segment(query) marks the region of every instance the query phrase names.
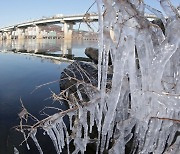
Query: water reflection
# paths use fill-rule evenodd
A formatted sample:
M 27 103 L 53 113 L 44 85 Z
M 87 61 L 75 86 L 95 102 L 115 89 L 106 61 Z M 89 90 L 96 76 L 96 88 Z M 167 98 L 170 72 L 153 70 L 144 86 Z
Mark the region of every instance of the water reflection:
M 79 58 L 85 58 L 84 49 L 87 47 L 92 47 L 97 46 L 95 42 L 72 41 L 72 42 L 60 40 L 50 40 L 20 40 L 6 41 L 0 42 L 0 154 L 13 154 L 13 147 L 16 146 L 20 152 L 20 153 L 25 154 L 29 153 L 32 154 L 38 153 L 33 142 L 32 144 L 30 139 L 31 149 L 29 152 L 24 144 L 21 148 L 19 145 L 23 140 L 22 136 L 21 136 L 11 128 L 14 126 L 18 125 L 19 120 L 17 115 L 21 108 L 19 99 L 21 97 L 27 109 L 34 115 L 39 116 L 39 111 L 45 106 L 52 106 L 53 101 L 50 99 L 45 99 L 51 95 L 50 89 L 57 93 L 59 92 L 59 82 L 57 82 L 41 89 L 32 94 L 31 93 L 36 86 L 59 79 L 61 73 L 65 67 L 69 64 L 68 61 L 63 62 L 58 59 L 51 59 L 35 57 L 28 54 L 18 54 L 7 51 L 19 52 L 32 53 L 39 55 L 41 54 L 46 55 L 50 55 L 55 57 L 66 56 L 70 55 L 72 59 Z M 47 136 L 42 137 L 38 137 L 41 141 L 42 146 L 46 153 L 55 153 L 54 148 L 49 148 L 52 143 Z M 61 106 L 61 108 L 66 108 L 66 106 Z
M 38 118 L 42 119 L 44 117 L 39 115 L 39 111 L 45 106 L 52 106 L 52 99 L 45 99 L 50 97 L 51 93 L 50 89 L 56 93 L 59 93 L 59 82 L 55 82 L 55 83 L 42 88 L 38 90 L 31 94 L 31 93 L 36 86 L 46 83 L 51 81 L 58 80 L 62 71 L 69 64 L 62 62 L 57 65 L 53 61 L 36 57 L 11 53 L 5 52 L 7 53 L 0 52 L 0 154 L 13 154 L 13 146 L 15 146 L 19 149 L 20 153 L 37 153 L 36 149 L 31 141 L 30 142 L 32 150 L 28 151 L 25 145 L 19 148 L 19 145 L 23 140 L 22 136 L 16 132 L 12 128 L 17 125 L 19 121 L 18 117 L 18 113 L 19 113 L 21 109 L 20 100 L 20 96 L 22 99 L 24 104 L 29 111 Z M 60 106 L 59 104 L 55 104 L 61 108 L 66 108 L 66 106 Z M 47 140 L 48 143 L 51 144 L 50 141 Z
M 45 55 L 49 55 L 57 57 L 65 57 L 69 59 L 80 59 L 84 58 L 84 60 L 88 60 L 85 54 L 84 53 L 84 49 L 87 47 L 97 47 L 97 42 L 93 41 L 76 40 L 72 40 L 52 39 L 24 39 L 22 40 L 12 40 L 0 41 L 0 50 L 3 51 L 10 51 L 28 53 L 41 54 Z

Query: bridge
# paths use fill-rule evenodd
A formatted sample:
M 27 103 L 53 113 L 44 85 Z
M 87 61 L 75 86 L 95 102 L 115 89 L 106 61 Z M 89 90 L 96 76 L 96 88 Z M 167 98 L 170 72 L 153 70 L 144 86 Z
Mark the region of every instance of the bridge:
M 55 31 L 53 35 L 41 30 L 41 26 L 45 26 L 55 24 L 63 24 L 63 28 L 62 30 L 64 33 L 64 39 L 72 39 L 72 37 L 73 25 L 74 25 L 79 22 L 88 22 L 86 23 L 93 22 L 97 22 L 98 20 L 98 15 L 94 13 L 85 13 L 87 14 L 73 15 L 67 15 L 65 16 L 61 14 L 58 14 L 54 16 L 25 22 L 16 24 L 14 25 L 1 28 L 0 29 L 0 41 L 3 40 L 10 40 L 15 38 L 22 39 L 29 37 L 40 38 L 38 39 L 50 36 L 52 37 L 52 36 L 56 37 Z
M 63 24 L 62 33 L 63 31 L 63 39 L 70 40 L 72 39 L 73 28 L 73 24 L 74 25 L 79 22 L 84 22 L 88 23 L 93 22 L 97 22 L 98 20 L 98 15 L 95 13 L 85 13 L 87 14 L 73 15 L 66 15 L 58 14 L 54 16 L 25 22 L 16 24 L 14 25 L 1 28 L 0 29 L 0 41 L 5 40 L 17 39 L 34 38 L 40 39 L 45 38 L 49 38 L 55 37 L 56 39 L 57 35 L 56 32 L 50 32 L 52 33 L 47 32 L 40 27 L 54 24 Z M 156 16 L 148 14 L 145 16 L 148 18 L 156 18 Z

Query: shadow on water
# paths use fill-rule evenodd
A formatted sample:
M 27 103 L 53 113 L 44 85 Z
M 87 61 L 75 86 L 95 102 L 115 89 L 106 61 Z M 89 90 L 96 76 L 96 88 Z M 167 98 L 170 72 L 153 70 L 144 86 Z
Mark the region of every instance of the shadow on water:
M 45 99 L 50 97 L 51 93 L 50 89 L 51 90 L 58 94 L 60 90 L 59 81 L 39 89 L 31 94 L 35 87 L 42 84 L 57 80 L 59 79 L 61 73 L 65 67 L 71 63 L 67 61 L 65 61 L 42 58 L 25 54 L 17 54 L 13 52 L 21 52 L 48 55 L 55 57 L 66 57 L 70 59 L 76 59 L 77 56 L 82 60 L 86 59 L 84 52 L 85 47 L 94 47 L 96 43 L 92 42 L 79 43 L 75 42 L 68 43 L 65 45 L 63 41 L 59 40 L 41 40 L 40 44 L 37 40 L 30 40 L 28 41 L 12 41 L 0 42 L 0 154 L 13 154 L 13 147 L 17 148 L 21 154 L 39 154 L 34 144 L 31 139 L 28 142 L 30 146 L 31 150 L 27 150 L 26 145 L 18 146 L 23 140 L 22 135 L 13 129 L 13 127 L 18 125 L 19 121 L 18 114 L 21 110 L 20 98 L 22 98 L 24 105 L 29 112 L 40 119 L 44 118 L 45 116 L 40 115 L 39 112 L 41 110 L 46 106 L 52 106 L 53 100 L 49 99 Z M 55 153 L 52 143 L 47 135 L 39 136 L 44 133 L 38 133 L 37 138 L 39 138 L 40 144 L 45 154 L 48 153 L 54 154 Z M 60 106 L 56 101 L 53 105 L 60 108 L 65 109 L 68 107 L 64 105 Z

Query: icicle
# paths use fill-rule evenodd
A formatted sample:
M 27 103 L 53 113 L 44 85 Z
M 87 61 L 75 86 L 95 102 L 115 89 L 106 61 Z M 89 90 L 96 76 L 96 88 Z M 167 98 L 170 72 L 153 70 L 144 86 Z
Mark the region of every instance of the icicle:
M 70 130 L 72 130 L 72 121 L 73 123 L 72 119 L 74 114 L 73 112 L 70 112 L 66 115 L 68 115 L 69 119 Z
M 57 123 L 56 122 L 56 126 L 53 127 L 52 130 L 54 133 L 56 137 L 56 140 L 59 151 L 62 152 L 62 148 L 64 145 L 64 135 L 63 128 L 61 126 L 57 126 L 61 124 Z
M 52 129 L 53 128 L 44 127 L 44 129 L 47 133 L 48 135 L 51 139 L 53 143 L 57 153 L 60 154 L 61 153 L 61 149 L 59 149 L 59 146 L 57 142 L 58 142 L 56 137 Z
M 97 4 L 97 6 L 99 17 L 99 38 L 101 38 L 99 41 L 99 49 L 100 49 L 98 53 L 98 89 L 100 89 L 101 81 L 101 76 L 102 78 L 101 73 L 102 58 L 103 48 L 104 48 L 103 45 L 103 19 L 101 5 L 101 3 L 102 5 L 101 0 L 96 0 Z
M 164 153 L 165 154 L 170 154 L 168 153 L 173 154 L 178 154 L 180 151 L 180 137 L 178 136 L 175 143 L 168 148 Z
M 15 146 L 14 149 L 14 154 L 19 154 L 19 152 Z
M 43 152 L 40 146 L 36 137 L 37 129 L 33 129 L 35 130 L 31 131 L 30 135 L 34 142 L 40 154 L 43 154 Z
M 89 110 L 90 116 L 90 121 L 89 132 L 92 133 L 92 127 L 94 126 L 95 116 L 95 112 L 94 114 L 95 110 L 95 107 L 93 107 Z
M 125 43 L 130 43 L 127 41 L 123 41 L 122 46 L 120 46 L 122 53 L 117 51 L 116 56 L 114 68 L 114 73 L 112 81 L 112 89 L 109 97 L 108 98 L 107 103 L 109 103 L 108 105 L 108 109 L 107 113 L 105 117 L 102 133 L 105 134 L 106 134 L 108 129 L 109 129 L 110 124 L 112 121 L 119 98 L 121 92 L 121 88 L 124 72 L 123 68 L 124 70 L 125 63 L 127 59 L 129 51 L 126 45 L 128 45 Z M 121 56 L 122 56 L 121 59 L 117 58 Z M 123 37 L 122 35 L 122 39 L 124 39 Z

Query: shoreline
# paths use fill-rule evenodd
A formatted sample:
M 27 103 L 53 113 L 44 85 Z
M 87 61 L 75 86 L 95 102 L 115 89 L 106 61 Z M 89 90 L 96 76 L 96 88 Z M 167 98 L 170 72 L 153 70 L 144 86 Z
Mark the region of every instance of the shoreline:
M 3 50 L 5 51 L 0 50 L 0 53 L 12 53 L 16 54 L 16 53 L 20 55 L 26 55 L 35 57 L 42 58 L 46 59 L 53 60 L 57 61 L 61 63 L 62 62 L 70 62 L 71 63 L 75 61 L 76 60 L 72 60 L 67 58 L 61 57 L 57 57 L 49 55 L 50 56 L 41 54 L 29 53 L 15 52 L 14 52 L 11 50 Z

